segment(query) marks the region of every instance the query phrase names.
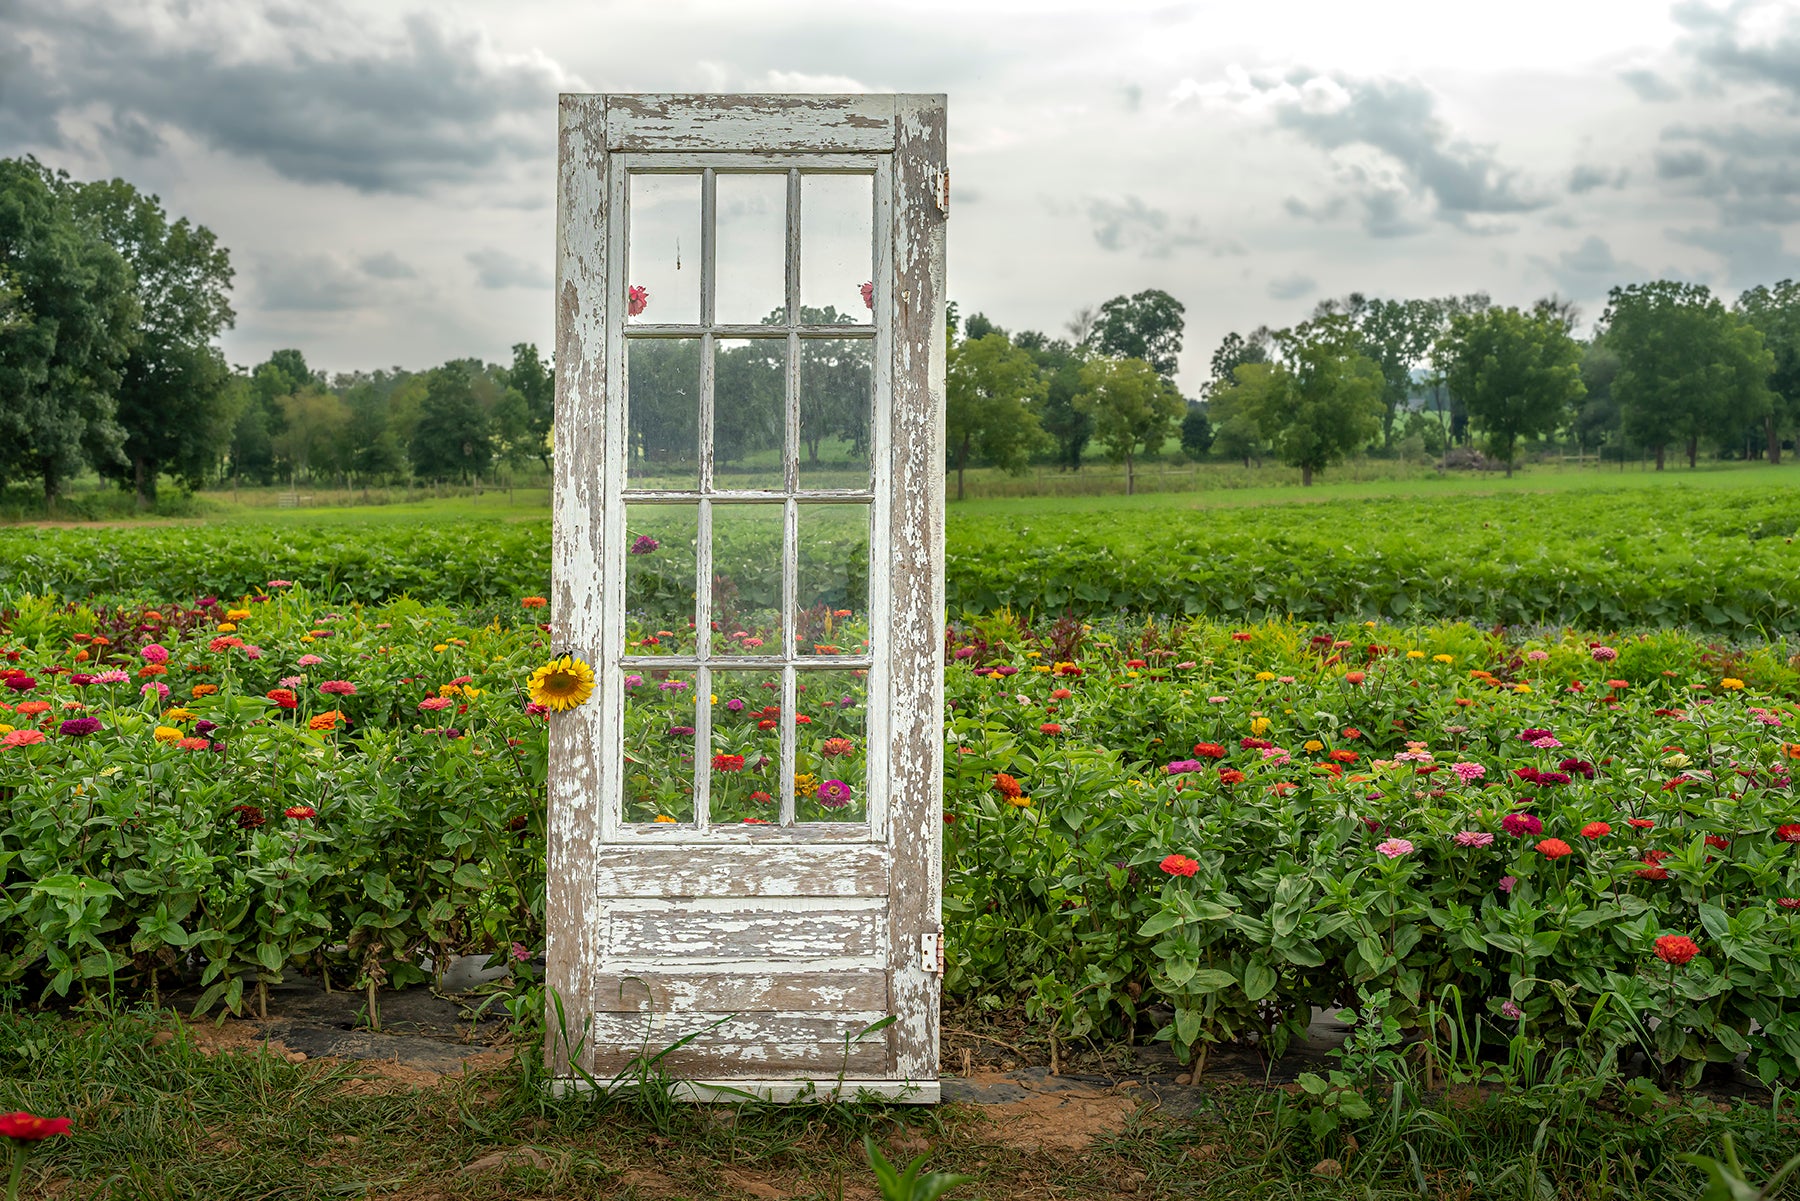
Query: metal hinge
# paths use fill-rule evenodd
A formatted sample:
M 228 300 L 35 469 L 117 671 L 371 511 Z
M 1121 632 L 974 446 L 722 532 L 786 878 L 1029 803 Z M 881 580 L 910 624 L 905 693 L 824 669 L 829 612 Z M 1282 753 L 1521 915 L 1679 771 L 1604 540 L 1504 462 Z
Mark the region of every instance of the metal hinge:
M 947 218 L 949 209 L 949 175 L 948 168 L 936 170 L 934 174 L 933 188 L 937 208 L 940 214 Z
M 940 933 L 922 933 L 920 943 L 920 967 L 928 974 L 943 976 L 945 968 L 942 937 Z

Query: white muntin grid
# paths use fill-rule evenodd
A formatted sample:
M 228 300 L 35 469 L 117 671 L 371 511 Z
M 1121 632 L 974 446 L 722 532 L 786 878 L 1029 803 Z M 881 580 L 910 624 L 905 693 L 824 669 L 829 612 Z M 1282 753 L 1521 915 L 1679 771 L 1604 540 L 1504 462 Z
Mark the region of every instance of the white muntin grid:
M 890 156 L 885 154 L 729 154 L 636 153 L 615 155 L 611 184 L 612 225 L 608 260 L 620 268 L 608 281 L 614 308 L 607 335 L 612 411 L 621 418 L 609 422 L 604 490 L 610 586 L 604 599 L 607 668 L 614 676 L 651 670 L 692 674 L 694 698 L 692 822 L 627 823 L 622 814 L 624 788 L 611 788 L 601 823 L 604 841 L 883 841 L 886 835 L 887 673 L 881 659 L 890 632 L 887 556 L 891 347 Z M 864 175 L 872 179 L 871 250 L 873 306 L 870 323 L 801 325 L 802 178 L 814 174 Z M 687 338 L 699 342 L 698 487 L 693 489 L 639 488 L 628 481 L 628 341 Z M 700 310 L 698 323 L 628 322 L 630 178 L 640 174 L 697 175 L 700 193 Z M 868 649 L 857 655 L 801 655 L 795 647 L 801 505 L 863 505 L 868 517 Z M 625 654 L 625 505 L 685 506 L 696 512 L 694 651 L 686 654 Z M 806 339 L 865 340 L 873 344 L 869 441 L 870 483 L 854 488 L 802 488 L 800 478 L 801 345 Z M 774 825 L 713 825 L 710 812 L 714 672 L 737 671 L 780 674 L 779 819 Z M 712 647 L 713 507 L 752 504 L 782 506 L 781 643 L 778 654 L 718 654 Z M 785 174 L 785 322 L 752 324 L 715 322 L 717 267 L 717 178 L 725 173 Z M 716 345 L 724 339 L 784 341 L 782 488 L 717 488 L 714 467 Z M 866 671 L 863 742 L 865 821 L 796 823 L 797 689 L 801 676 Z M 612 687 L 606 717 L 616 765 L 623 765 L 624 696 Z

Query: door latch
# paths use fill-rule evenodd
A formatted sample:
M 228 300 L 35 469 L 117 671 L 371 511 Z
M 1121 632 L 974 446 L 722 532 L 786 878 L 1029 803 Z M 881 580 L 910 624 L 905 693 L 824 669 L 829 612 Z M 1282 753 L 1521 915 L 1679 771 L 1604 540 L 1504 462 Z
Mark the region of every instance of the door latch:
M 944 948 L 941 933 L 922 933 L 920 943 L 920 968 L 928 974 L 942 976 L 945 970 Z

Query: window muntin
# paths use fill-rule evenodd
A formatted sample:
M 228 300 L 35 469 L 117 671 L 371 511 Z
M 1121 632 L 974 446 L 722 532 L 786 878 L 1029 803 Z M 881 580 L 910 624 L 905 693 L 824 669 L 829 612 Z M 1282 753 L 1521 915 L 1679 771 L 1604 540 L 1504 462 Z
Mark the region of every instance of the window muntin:
M 869 156 L 794 156 L 745 168 L 732 156 L 684 157 L 680 170 L 664 167 L 660 155 L 627 155 L 623 330 L 627 407 L 625 619 L 617 650 L 620 670 L 644 680 L 626 700 L 641 729 L 627 732 L 626 799 L 616 819 L 638 833 L 660 835 L 765 825 L 869 833 L 880 812 L 881 717 L 877 666 L 885 624 L 872 609 L 877 464 L 885 374 L 878 366 L 876 231 L 886 162 Z M 667 311 L 637 271 L 643 253 L 679 302 Z M 672 232 L 696 227 L 701 241 L 696 274 L 684 247 L 675 268 Z M 635 209 L 641 195 L 657 205 L 641 238 Z M 658 704 L 692 714 L 690 723 L 648 714 Z M 678 732 L 654 742 L 643 731 L 664 725 Z M 698 190 L 698 222 L 688 221 L 691 190 Z M 632 763 L 632 748 L 661 758 Z M 699 280 L 690 304 L 687 279 Z

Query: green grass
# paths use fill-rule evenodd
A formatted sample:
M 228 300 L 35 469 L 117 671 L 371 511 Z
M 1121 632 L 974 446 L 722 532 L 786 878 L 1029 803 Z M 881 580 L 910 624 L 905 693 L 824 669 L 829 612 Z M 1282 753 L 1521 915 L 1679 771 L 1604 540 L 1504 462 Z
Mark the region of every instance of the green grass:
M 1139 1113 L 1084 1151 L 1028 1150 L 968 1105 L 923 1109 L 848 1105 L 702 1107 L 671 1104 L 655 1086 L 627 1100 L 585 1094 L 558 1100 L 545 1089 L 535 1047 L 522 1046 L 512 1064 L 419 1090 L 342 1063 L 298 1062 L 250 1047 L 213 1052 L 171 1019 L 148 1015 L 69 1017 L 0 1014 L 0 1106 L 73 1117 L 75 1136 L 46 1143 L 27 1175 L 26 1196 L 227 1201 L 337 1197 L 448 1198 L 693 1198 L 777 1196 L 825 1201 L 875 1195 L 860 1143 L 869 1134 L 896 1160 L 928 1149 L 933 1167 L 974 1175 L 952 1198 L 1236 1198 L 1365 1201 L 1438 1196 L 1497 1201 L 1526 1197 L 1662 1201 L 1699 1195 L 1702 1177 L 1673 1156 L 1685 1151 L 1717 1152 L 1723 1134 L 1734 1135 L 1753 1181 L 1765 1180 L 1800 1138 L 1792 1096 L 1645 1101 L 1618 1109 L 1590 1105 L 1584 1093 L 1548 1085 L 1508 1093 L 1396 1097 L 1348 1137 L 1312 1137 L 1288 1093 L 1256 1086 L 1219 1086 L 1186 1095 L 1187 1103 Z M 466 1172 L 472 1163 L 510 1149 L 519 1153 L 509 1166 Z M 1329 1158 L 1340 1173 L 1314 1171 Z

